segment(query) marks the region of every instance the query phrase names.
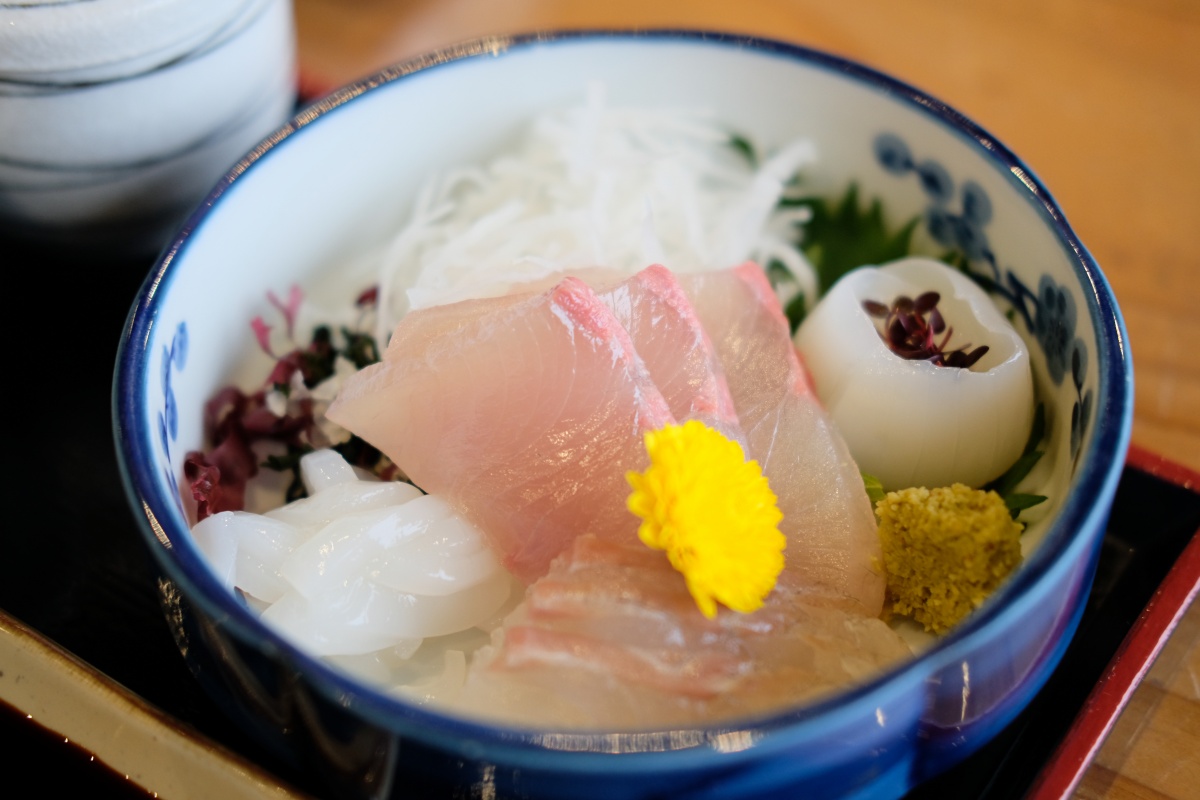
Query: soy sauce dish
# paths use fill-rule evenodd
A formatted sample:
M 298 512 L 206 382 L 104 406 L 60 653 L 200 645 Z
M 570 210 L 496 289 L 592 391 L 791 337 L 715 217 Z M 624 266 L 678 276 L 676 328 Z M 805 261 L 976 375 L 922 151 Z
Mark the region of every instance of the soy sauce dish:
M 119 350 L 114 387 L 114 426 L 128 497 L 162 572 L 164 605 L 181 650 L 199 681 L 241 726 L 286 758 L 316 773 L 332 795 L 358 798 L 440 793 L 486 797 L 721 797 L 773 795 L 893 798 L 954 765 L 995 736 L 1040 690 L 1068 645 L 1088 597 L 1101 539 L 1129 440 L 1132 410 L 1132 370 L 1123 323 L 1108 282 L 1032 169 L 978 125 L 924 92 L 856 63 L 789 44 L 717 33 L 671 31 L 638 33 L 554 33 L 481 40 L 396 65 L 314 102 L 250 152 L 222 179 L 169 243 L 133 305 Z M 863 207 L 877 200 L 893 229 L 912 221 L 911 252 L 951 260 L 974 276 L 1027 345 L 1045 433 L 1036 444 L 1044 454 L 1028 478 L 1049 498 L 1030 519 L 1024 562 L 976 611 L 941 637 L 925 639 L 916 655 L 838 693 L 775 711 L 705 723 L 612 732 L 548 726 L 533 728 L 463 718 L 374 687 L 286 641 L 216 575 L 191 534 L 184 457 L 205 447 L 205 403 L 234 379 L 255 346 L 249 320 L 270 315 L 290 286 L 319 287 L 333 271 L 382 247 L 412 211 L 418 186 L 433 172 L 487 161 L 510 145 L 532 117 L 578 101 L 597 83 L 614 106 L 705 108 L 765 152 L 799 136 L 811 142 L 815 156 L 801 169 L 804 193 L 839 201 L 852 185 Z

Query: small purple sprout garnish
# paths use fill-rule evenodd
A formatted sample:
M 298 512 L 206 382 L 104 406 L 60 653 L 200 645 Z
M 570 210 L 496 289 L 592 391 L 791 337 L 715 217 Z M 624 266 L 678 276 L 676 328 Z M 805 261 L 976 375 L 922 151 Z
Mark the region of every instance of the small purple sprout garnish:
M 379 287 L 376 285 L 366 289 L 359 294 L 355 301 L 355 306 L 359 308 L 375 307 L 378 302 Z
M 268 291 L 267 300 L 283 318 L 287 339 L 294 348 L 280 356 L 272 350 L 270 340 L 273 327 L 258 316 L 249 323 L 260 348 L 274 361 L 263 387 L 248 394 L 233 386 L 222 388 L 206 404 L 204 417 L 205 439 L 211 444 L 207 451 L 190 451 L 185 456 L 184 476 L 196 506 L 197 521 L 222 511 L 243 509 L 248 481 L 256 475 L 260 467 L 293 474 L 286 498 L 290 501 L 306 495 L 299 469 L 300 457 L 320 446 L 329 446 L 319 431 L 312 397 L 292 397 L 293 380 L 298 374 L 305 388 L 312 389 L 335 374 L 338 356 L 351 360 L 360 369 L 380 359 L 372 336 L 344 327 L 341 332 L 347 344 L 339 349 L 328 326 L 316 326 L 307 345 L 295 342 L 295 324 L 304 294 L 294 286 L 285 300 Z M 351 465 L 372 471 L 383 480 L 405 479 L 398 467 L 373 446 L 353 434 L 347 441 L 332 445 Z M 268 393 L 274 391 L 289 397 L 286 413 L 280 415 L 268 404 Z M 378 290 L 375 286 L 361 293 L 355 303 L 360 308 L 372 308 L 378 302 Z M 254 447 L 263 442 L 276 443 L 265 458 Z
M 936 366 L 954 367 L 968 369 L 989 351 L 988 345 L 983 345 L 970 350 L 970 344 L 951 350 L 945 350 L 954 331 L 946 323 L 937 306 L 941 295 L 931 290 L 920 295 L 915 300 L 903 295 L 897 297 L 890 307 L 875 300 L 863 300 L 863 309 L 872 317 L 884 319 L 880 337 L 896 355 L 909 360 L 928 360 Z
M 296 285 L 291 285 L 286 301 L 282 301 L 271 291 L 267 291 L 267 300 L 283 315 L 286 325 L 286 331 L 289 339 L 293 338 L 295 321 L 300 307 L 304 299 L 303 291 Z

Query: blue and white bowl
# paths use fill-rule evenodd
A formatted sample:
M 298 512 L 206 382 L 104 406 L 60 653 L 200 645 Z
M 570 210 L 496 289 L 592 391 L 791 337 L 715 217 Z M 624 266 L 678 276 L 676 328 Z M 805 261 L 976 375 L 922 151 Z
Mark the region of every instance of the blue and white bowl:
M 173 627 L 198 677 L 244 726 L 297 762 L 317 767 L 335 793 L 362 797 L 454 790 L 466 796 L 598 797 L 641 796 L 724 797 L 756 795 L 894 797 L 965 758 L 1002 729 L 1036 695 L 1068 645 L 1089 591 L 1105 523 L 1128 443 L 1132 409 L 1132 371 L 1122 319 L 1103 274 L 1032 170 L 987 132 L 935 98 L 851 61 L 777 42 L 703 32 L 555 34 L 483 40 L 398 65 L 326 97 L 270 136 L 228 174 L 172 241 L 135 301 L 119 354 L 114 391 L 116 437 L 129 497 L 163 572 Z M 577 101 L 589 80 L 604 80 L 613 103 L 712 107 L 731 124 L 767 146 L 801 134 L 813 139 L 821 158 L 806 175 L 811 191 L 839 197 L 853 181 L 864 198 L 879 198 L 893 221 L 920 217 L 915 247 L 931 255 L 958 250 L 977 274 L 990 279 L 995 299 L 1028 343 L 1049 432 L 1038 480 L 1052 498 L 1046 515 L 1026 534 L 1035 543 L 1019 572 L 972 617 L 911 661 L 836 697 L 763 717 L 688 729 L 634 733 L 534 731 L 461 721 L 384 694 L 297 650 L 269 629 L 211 573 L 191 537 L 178 492 L 184 453 L 202 446 L 202 404 L 229 377 L 247 346 L 247 321 L 263 311 L 266 292 L 312 281 L 330 266 L 380 245 L 413 202 L 413 193 L 430 171 L 494 155 L 536 111 Z

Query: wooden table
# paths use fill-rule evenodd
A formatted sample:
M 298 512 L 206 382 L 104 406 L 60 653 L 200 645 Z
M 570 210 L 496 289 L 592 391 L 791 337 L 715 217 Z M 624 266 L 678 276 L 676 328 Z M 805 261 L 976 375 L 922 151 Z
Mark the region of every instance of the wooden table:
M 295 0 L 301 62 L 309 73 L 334 86 L 427 50 L 484 35 L 554 28 L 699 27 L 779 38 L 849 57 L 899 77 L 958 108 L 1005 142 L 1038 173 L 1110 280 L 1126 319 L 1136 371 L 1134 442 L 1200 472 L 1200 314 L 1191 305 L 1200 301 L 1200 245 L 1195 234 L 1200 206 L 1200 3 L 1184 0 L 1024 0 L 987 4 L 935 0 L 831 2 L 812 0 L 691 0 L 610 0 L 606 3 L 547 0 L 354 0 Z M 1088 798 L 1198 798 L 1200 790 L 1200 605 L 1193 604 L 1076 791 Z

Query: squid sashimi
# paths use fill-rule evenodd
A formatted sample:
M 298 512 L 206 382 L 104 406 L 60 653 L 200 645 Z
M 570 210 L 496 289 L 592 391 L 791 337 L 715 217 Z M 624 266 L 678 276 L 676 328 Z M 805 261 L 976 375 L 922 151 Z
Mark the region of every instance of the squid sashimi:
M 505 566 L 526 584 L 546 573 L 553 558 L 584 532 L 634 542 L 638 523 L 625 508 L 626 471 L 644 468 L 643 434 L 674 421 L 666 402 L 650 378 L 624 328 L 590 288 L 578 278 L 567 278 L 547 292 L 469 301 L 409 313 L 396 327 L 383 361 L 360 372 L 345 384 L 326 416 L 389 455 L 421 489 L 439 495 L 485 532 Z
M 788 324 L 762 269 L 751 262 L 731 270 L 686 274 L 679 277 L 719 355 L 751 457 L 757 460 L 778 499 L 784 518 L 780 529 L 789 537 L 783 581 L 851 601 L 867 616 L 878 616 L 883 606 L 884 582 L 876 524 L 860 473 L 842 439 L 814 394 L 790 337 Z
M 735 439 L 740 439 L 741 432 L 726 380 L 711 342 L 678 280 L 667 268 L 661 265 L 651 265 L 624 281 L 608 286 L 589 281 L 626 330 L 652 378 L 678 421 L 697 419 Z
M 384 650 L 415 649 L 423 638 L 453 633 L 491 620 L 508 598 L 513 584 L 480 531 L 452 513 L 443 501 L 406 483 L 364 479 L 334 450 L 317 450 L 300 458 L 300 476 L 309 495 L 263 515 L 245 511 L 223 511 L 200 520 L 193 530 L 198 544 L 231 588 L 235 586 L 262 609 L 262 620 L 292 641 L 320 656 L 355 658 Z
M 986 292 L 967 275 L 934 259 L 910 257 L 878 267 L 862 267 L 842 276 L 807 317 L 795 340 L 832 419 L 842 422 L 842 432 L 858 463 L 889 491 L 915 486 L 938 487 L 959 483 L 978 488 L 999 476 L 1021 456 L 1032 426 L 1036 403 L 1029 353 L 1023 340 Z M 872 301 L 889 309 L 900 297 L 926 297 L 935 292 L 934 308 L 944 327 L 939 333 L 941 358 L 902 356 L 880 333 L 877 321 L 863 305 Z M 971 349 L 979 358 L 959 367 L 943 365 L 959 347 Z M 886 396 L 888 413 L 875 412 L 881 396 Z
M 723 610 L 711 621 L 699 613 L 682 580 L 662 555 L 635 544 L 608 542 L 585 535 L 555 561 L 549 573 L 529 587 L 524 603 L 508 617 L 491 650 L 483 653 L 456 702 L 472 711 L 533 725 L 546 724 L 613 727 L 676 724 L 749 714 L 801 701 L 858 681 L 912 653 L 885 623 L 833 604 L 819 605 L 820 597 L 777 587 L 763 608 L 749 615 Z M 571 688 L 556 692 L 554 701 L 529 702 L 549 685 Z

